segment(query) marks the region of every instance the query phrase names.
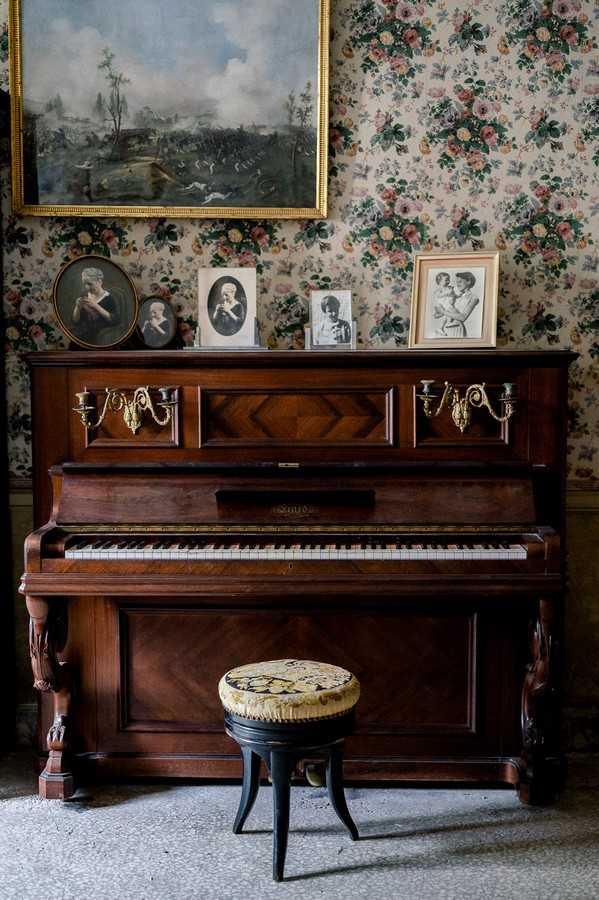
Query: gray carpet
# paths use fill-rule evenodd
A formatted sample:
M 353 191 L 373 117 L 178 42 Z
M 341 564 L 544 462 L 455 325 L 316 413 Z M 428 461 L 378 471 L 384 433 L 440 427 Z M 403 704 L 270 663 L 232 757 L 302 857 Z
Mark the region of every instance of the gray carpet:
M 337 898 L 341 900 L 445 900 L 533 898 L 537 900 L 595 900 L 599 895 L 599 765 L 574 765 L 567 790 L 557 805 L 546 809 L 523 808 L 510 790 L 380 789 L 348 788 L 348 802 L 363 839 L 352 844 L 329 806 L 323 789 L 297 787 L 292 790 L 292 814 L 285 882 L 277 885 L 271 879 L 271 788 L 263 786 L 243 836 L 230 833 L 239 797 L 239 787 L 206 785 L 93 785 L 68 803 L 39 801 L 28 761 L 16 756 L 0 760 L 0 899 L 7 900 L 246 900 Z

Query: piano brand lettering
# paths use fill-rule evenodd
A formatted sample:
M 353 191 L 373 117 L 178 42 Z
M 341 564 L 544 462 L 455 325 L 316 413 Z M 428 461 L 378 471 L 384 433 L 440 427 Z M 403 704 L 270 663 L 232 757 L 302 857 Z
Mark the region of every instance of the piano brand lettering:
M 271 509 L 272 513 L 276 515 L 291 516 L 305 516 L 314 514 L 318 511 L 317 507 L 306 504 L 301 504 L 283 503 L 273 506 Z

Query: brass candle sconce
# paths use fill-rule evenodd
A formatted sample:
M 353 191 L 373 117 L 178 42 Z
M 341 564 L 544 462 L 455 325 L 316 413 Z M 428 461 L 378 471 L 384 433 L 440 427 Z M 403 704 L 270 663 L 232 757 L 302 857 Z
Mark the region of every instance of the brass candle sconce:
M 124 424 L 135 434 L 141 427 L 144 416 L 147 412 L 160 427 L 165 426 L 172 421 L 173 411 L 177 404 L 176 389 L 171 387 L 161 387 L 156 389 L 160 397 L 155 403 L 152 399 L 149 386 L 135 388 L 133 392 L 120 389 L 106 388 L 103 406 L 99 416 L 92 398 L 92 392 L 86 390 L 75 394 L 79 404 L 73 408 L 74 412 L 78 413 L 85 428 L 93 430 L 99 428 L 109 411 L 116 412 L 122 411 Z M 162 417 L 158 411 L 162 411 Z
M 514 396 L 514 384 L 509 382 L 503 383 L 503 391 L 499 399 L 501 406 L 501 412 L 497 414 L 492 407 L 485 389 L 485 383 L 468 385 L 462 397 L 459 388 L 446 381 L 443 393 L 438 404 L 434 409 L 433 404 L 439 395 L 434 393 L 432 388 L 436 382 L 432 379 L 421 379 L 422 391 L 415 396 L 422 402 L 424 414 L 429 418 L 436 417 L 446 407 L 450 408 L 452 419 L 462 434 L 471 423 L 471 408 L 486 408 L 491 416 L 497 421 L 502 423 L 508 421 L 515 411 L 516 398 Z

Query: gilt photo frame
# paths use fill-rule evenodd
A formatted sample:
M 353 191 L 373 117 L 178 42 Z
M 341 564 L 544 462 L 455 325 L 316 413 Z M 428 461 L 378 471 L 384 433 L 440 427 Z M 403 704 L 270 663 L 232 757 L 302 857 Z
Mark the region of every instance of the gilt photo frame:
M 123 344 L 132 334 L 137 324 L 139 304 L 135 287 L 126 272 L 114 262 L 104 257 L 91 254 L 75 258 L 62 267 L 54 281 L 53 298 L 54 311 L 61 328 L 73 344 L 88 349 L 111 349 Z
M 497 314 L 499 271 L 499 253 L 493 250 L 467 253 L 414 254 L 409 349 L 462 349 L 491 348 L 496 346 Z
M 83 4 L 68 0 L 9 0 L 9 22 L 13 212 L 23 215 L 76 216 L 275 218 L 323 218 L 327 212 L 328 74 L 329 62 L 330 0 L 277 0 L 206 0 L 192 5 L 185 0 L 145 0 L 142 17 L 134 0 L 91 0 Z

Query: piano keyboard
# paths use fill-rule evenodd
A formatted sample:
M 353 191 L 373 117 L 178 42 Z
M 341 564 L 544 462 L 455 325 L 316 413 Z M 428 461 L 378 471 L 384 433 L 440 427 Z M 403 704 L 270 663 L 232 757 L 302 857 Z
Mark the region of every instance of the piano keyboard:
M 73 559 L 175 560 L 452 560 L 527 559 L 527 551 L 525 545 L 501 543 L 493 544 L 483 543 L 469 544 L 403 543 L 388 540 L 379 542 L 363 541 L 304 543 L 251 542 L 229 543 L 184 538 L 166 540 L 146 539 L 109 539 L 78 539 L 67 547 L 64 557 Z

